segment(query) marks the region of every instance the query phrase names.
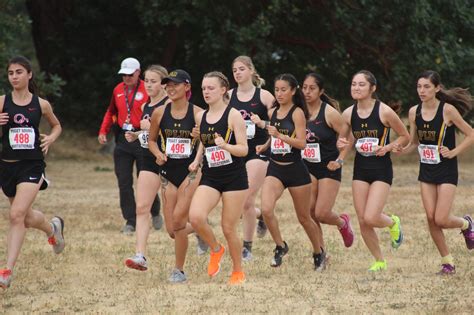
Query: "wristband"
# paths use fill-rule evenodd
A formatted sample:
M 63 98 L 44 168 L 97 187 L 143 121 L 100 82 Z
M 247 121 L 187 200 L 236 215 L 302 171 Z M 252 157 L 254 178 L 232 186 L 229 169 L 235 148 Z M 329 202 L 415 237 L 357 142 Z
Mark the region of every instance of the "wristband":
M 334 161 L 337 163 L 341 166 L 345 165 L 344 164 L 344 160 L 343 159 L 339 159 L 339 158 Z

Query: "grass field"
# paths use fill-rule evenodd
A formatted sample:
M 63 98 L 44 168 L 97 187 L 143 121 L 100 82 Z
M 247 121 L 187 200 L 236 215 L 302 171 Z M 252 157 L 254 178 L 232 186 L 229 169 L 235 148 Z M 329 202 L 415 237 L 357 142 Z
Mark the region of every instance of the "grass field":
M 386 211 L 400 215 L 405 232 L 405 242 L 397 252 L 390 251 L 388 231 L 379 229 L 379 235 L 389 268 L 386 272 L 373 275 L 366 271 L 372 259 L 360 236 L 352 203 L 350 184 L 352 165 L 345 166 L 342 187 L 335 206 L 337 212 L 347 211 L 351 214 L 356 232 L 356 238 L 353 248 L 345 249 L 336 227 L 324 226 L 326 245 L 331 257 L 329 269 L 322 273 L 313 272 L 310 244 L 297 221 L 288 193 L 278 202 L 277 211 L 283 236 L 290 246 L 290 252 L 281 268 L 275 269 L 269 266 L 274 245 L 269 235 L 254 242 L 254 260 L 244 265 L 248 281 L 240 287 L 229 287 L 227 283 L 230 272 L 230 258 L 226 254 L 221 272 L 215 279 L 209 279 L 206 273 L 207 256 L 196 256 L 196 240 L 192 236 L 185 270 L 189 280 L 185 285 L 169 285 L 167 279 L 174 264 L 174 244 L 164 231 L 152 231 L 149 240 L 149 271 L 140 272 L 126 268 L 122 261 L 134 252 L 135 236 L 124 236 L 118 233 L 123 223 L 119 209 L 118 192 L 111 157 L 97 154 L 98 146 L 93 138 L 69 142 L 67 135 L 55 147 L 48 158 L 47 176 L 52 182 L 51 187 L 38 195 L 35 205 L 50 217 L 56 213 L 65 219 L 65 234 L 67 245 L 63 255 L 54 255 L 43 234 L 37 231 L 28 232 L 10 289 L 0 292 L 0 313 L 41 312 L 68 313 L 76 312 L 125 313 L 343 313 L 457 313 L 472 314 L 474 307 L 474 251 L 468 252 L 463 239 L 458 230 L 445 231 L 452 253 L 456 260 L 457 274 L 451 277 L 441 277 L 433 275 L 439 270 L 440 259 L 427 230 L 426 221 L 419 194 L 416 157 L 411 157 L 395 163 L 395 178 Z M 460 183 L 456 198 L 454 213 L 461 215 L 468 213 L 474 214 L 474 167 L 471 150 L 460 163 Z M 0 233 L 5 239 L 0 247 L 0 263 L 4 265 L 8 224 L 8 200 L 3 196 L 0 205 Z M 224 240 L 219 227 L 219 208 L 212 213 L 210 220 L 220 240 Z

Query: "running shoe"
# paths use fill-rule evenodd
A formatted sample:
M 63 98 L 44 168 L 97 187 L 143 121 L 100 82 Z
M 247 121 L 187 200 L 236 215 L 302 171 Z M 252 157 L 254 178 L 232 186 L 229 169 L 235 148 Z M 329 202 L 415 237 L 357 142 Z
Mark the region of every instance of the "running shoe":
M 289 249 L 289 248 L 286 242 L 284 242 L 284 247 L 277 245 L 274 250 L 274 258 L 272 259 L 271 266 L 274 267 L 278 267 L 282 264 L 283 260 L 283 257 L 288 253 Z
M 9 269 L 3 269 L 1 270 L 0 271 L 0 287 L 4 289 L 6 289 L 10 286 L 12 278 L 12 271 Z
M 266 234 L 268 229 L 265 223 L 262 215 L 260 215 L 257 220 L 258 220 L 257 224 L 256 233 L 258 238 L 263 238 Z
M 253 258 L 252 252 L 248 249 L 245 247 L 243 247 L 242 250 L 242 261 L 247 262 L 251 261 Z
M 182 283 L 188 281 L 184 272 L 176 268 L 174 268 L 168 280 L 172 283 Z
M 466 245 L 469 250 L 474 249 L 474 225 L 473 220 L 469 215 L 465 215 L 464 218 L 465 219 L 469 222 L 469 225 L 467 229 L 463 231 L 462 232 L 463 235 L 465 239 Z
M 130 258 L 129 258 L 125 261 L 125 265 L 130 268 L 133 269 L 135 269 L 141 271 L 145 271 L 149 268 L 147 266 L 147 262 L 146 258 L 143 255 L 137 254 Z
M 371 272 L 385 271 L 387 269 L 387 265 L 386 260 L 382 260 L 384 261 L 376 261 L 369 267 L 368 271 Z
M 196 233 L 195 235 L 197 240 L 197 255 L 202 255 L 206 254 L 209 248 L 208 244 Z
M 48 238 L 48 243 L 53 246 L 53 251 L 57 254 L 59 254 L 64 250 L 65 246 L 65 242 L 63 234 L 64 227 L 64 223 L 63 219 L 57 216 L 56 216 L 52 218 L 50 223 L 53 230 L 53 234 L 52 236 Z
M 162 214 L 158 214 L 158 215 L 152 217 L 152 225 L 155 230 L 160 230 L 162 228 L 163 224 L 163 219 L 161 215 Z
M 321 253 L 317 254 L 318 253 L 313 253 L 313 255 L 314 267 L 316 271 L 321 272 L 325 270 L 326 268 L 327 259 L 326 256 L 326 252 L 322 251 Z
M 231 279 L 230 277 L 229 284 L 232 285 L 236 285 L 243 284 L 246 280 L 246 278 L 244 272 L 240 271 L 242 272 L 232 272 Z
M 342 214 L 341 213 L 340 218 L 345 222 L 343 227 L 339 228 L 339 231 L 343 239 L 345 247 L 347 247 L 348 248 L 352 246 L 354 239 L 354 235 L 351 224 L 349 215 L 347 214 Z
M 132 235 L 135 231 L 135 227 L 129 224 L 127 224 L 123 226 L 121 230 L 121 233 L 125 235 Z
M 220 269 L 220 263 L 223 256 L 225 252 L 225 248 L 221 243 L 219 251 L 215 252 L 211 250 L 210 254 L 210 258 L 208 266 L 208 275 L 212 277 L 216 276 L 219 273 Z
M 439 275 L 452 275 L 456 273 L 455 266 L 450 264 L 442 264 L 442 267 L 440 271 L 435 274 Z
M 403 234 L 399 217 L 395 215 L 391 215 L 391 219 L 392 219 L 394 223 L 392 227 L 389 227 L 391 239 L 391 244 L 392 248 L 397 249 L 399 248 L 403 241 Z

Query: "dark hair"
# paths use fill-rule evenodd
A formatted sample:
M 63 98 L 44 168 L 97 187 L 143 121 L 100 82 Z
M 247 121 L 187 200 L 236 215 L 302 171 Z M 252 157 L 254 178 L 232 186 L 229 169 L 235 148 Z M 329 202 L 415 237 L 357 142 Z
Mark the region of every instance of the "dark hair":
M 26 57 L 22 56 L 15 56 L 9 60 L 7 67 L 7 72 L 9 67 L 13 64 L 18 64 L 25 68 L 26 69 L 28 73 L 32 73 L 32 76 L 28 84 L 28 89 L 31 93 L 36 94 L 37 90 L 37 88 L 36 84 L 34 80 L 34 74 L 32 70 L 32 67 L 31 63 Z
M 276 81 L 282 80 L 288 82 L 292 90 L 295 90 L 295 94 L 293 95 L 292 100 L 294 104 L 295 105 L 303 110 L 306 119 L 309 119 L 309 114 L 304 95 L 296 79 L 292 74 L 286 73 L 285 74 L 281 74 L 276 77 L 274 81 L 276 84 Z M 273 106 L 278 108 L 280 104 L 278 103 L 276 99 L 275 100 Z
M 422 73 L 418 76 L 417 81 L 422 78 L 429 79 L 432 84 L 436 87 L 440 86 L 440 90 L 436 94 L 436 98 L 442 101 L 450 104 L 454 106 L 460 113 L 463 117 L 467 114 L 472 110 L 473 106 L 473 98 L 468 89 L 464 89 L 459 87 L 452 88 L 450 89 L 446 89 L 441 82 L 441 76 L 436 72 L 431 70 L 427 70 Z
M 373 73 L 367 70 L 361 70 L 354 74 L 353 79 L 356 75 L 361 74 L 363 74 L 366 79 L 369 83 L 370 87 L 377 86 L 377 81 Z M 387 105 L 398 114 L 401 112 L 402 107 L 400 102 L 389 102 Z M 375 91 L 373 94 L 372 92 L 372 98 L 376 99 L 376 100 L 380 101 Z
M 322 93 L 320 97 L 321 101 L 328 103 L 330 105 L 340 112 L 340 106 L 338 101 L 331 97 L 327 95 L 325 91 Z M 314 73 L 310 73 L 305 76 L 305 80 L 310 77 L 314 78 L 315 81 L 320 91 L 325 90 L 324 85 L 324 80 L 322 76 L 318 74 Z
M 230 86 L 229 81 L 225 75 L 221 72 L 217 71 L 213 71 L 205 74 L 203 78 L 217 78 L 221 86 L 226 88 L 226 91 L 223 96 L 224 101 L 228 101 L 229 100 L 229 96 L 227 92 L 229 90 Z

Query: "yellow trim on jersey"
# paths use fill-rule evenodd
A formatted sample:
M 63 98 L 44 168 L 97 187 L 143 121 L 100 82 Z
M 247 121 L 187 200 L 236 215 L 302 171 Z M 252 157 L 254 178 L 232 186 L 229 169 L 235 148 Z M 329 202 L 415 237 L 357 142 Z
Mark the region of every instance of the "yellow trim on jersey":
M 163 138 L 162 133 L 160 129 L 158 136 L 161 140 L 161 144 L 162 152 L 166 152 L 166 144 L 164 140 L 164 136 Z
M 381 139 L 380 144 L 381 142 L 381 146 L 385 146 L 387 139 L 386 139 L 388 132 L 389 128 L 385 127 L 384 126 L 384 131 L 382 136 Z
M 296 138 L 296 130 L 294 130 L 290 137 L 291 138 Z
M 438 143 L 438 145 L 440 148 L 443 143 L 446 131 L 446 127 L 447 127 L 444 122 L 445 121 L 443 121 L 440 129 Z
M 224 138 L 225 142 L 227 142 L 228 143 L 230 139 L 232 132 L 233 131 L 229 128 L 227 128 L 226 134 Z

